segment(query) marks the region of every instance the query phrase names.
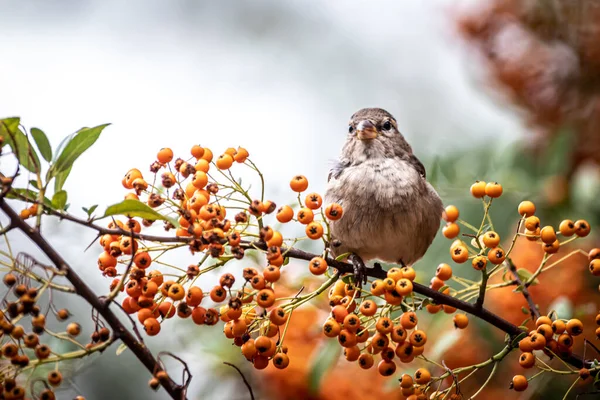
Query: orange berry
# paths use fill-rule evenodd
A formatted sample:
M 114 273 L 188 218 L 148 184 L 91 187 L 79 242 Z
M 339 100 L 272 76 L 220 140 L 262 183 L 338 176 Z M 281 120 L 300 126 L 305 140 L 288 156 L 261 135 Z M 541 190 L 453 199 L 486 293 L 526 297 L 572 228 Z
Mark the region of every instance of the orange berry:
M 471 185 L 470 191 L 472 195 L 476 198 L 481 198 L 485 196 L 486 194 L 486 182 L 482 181 L 477 181 Z
M 492 248 L 497 247 L 500 242 L 500 237 L 496 232 L 492 231 L 487 231 L 483 236 L 483 241 L 484 245 L 488 248 Z
M 270 321 L 275 325 L 280 326 L 286 323 L 288 319 L 288 313 L 281 307 L 276 307 L 270 311 L 269 316 Z
M 594 259 L 590 262 L 589 267 L 589 269 L 592 275 L 595 276 L 600 276 L 600 259 Z
M 530 352 L 523 352 L 519 358 L 519 364 L 524 368 L 530 368 L 534 366 L 535 364 L 536 358 L 534 354 Z
M 525 216 L 531 216 L 535 213 L 536 209 L 535 205 L 532 201 L 525 200 L 520 203 L 518 207 L 518 211 L 520 215 Z
M 343 210 L 342 206 L 336 203 L 331 203 L 326 207 L 325 211 L 325 215 L 327 219 L 332 220 L 337 220 L 341 218 L 343 214 Z
M 576 231 L 575 232 L 578 237 L 583 237 L 587 236 L 590 232 L 591 228 L 589 224 L 586 220 L 579 220 L 575 222 L 575 227 Z
M 414 330 L 409 337 L 409 342 L 415 347 L 421 347 L 425 345 L 427 341 L 427 336 L 425 332 L 421 330 Z
M 274 304 L 275 300 L 275 296 L 273 290 L 269 288 L 266 288 L 261 290 L 257 293 L 256 298 L 257 303 L 260 307 L 267 308 L 271 307 Z
M 400 319 L 400 323 L 402 327 L 408 330 L 412 329 L 417 325 L 418 321 L 418 319 L 416 313 L 412 311 L 408 311 L 403 313 Z
M 331 318 L 330 318 L 324 323 L 323 328 L 323 332 L 325 336 L 330 337 L 337 337 L 339 334 L 341 330 L 341 325 L 335 319 Z
M 213 158 L 213 154 L 211 150 L 208 148 L 204 148 L 204 154 L 202 155 L 202 159 L 207 161 L 209 163 L 211 162 Z
M 487 255 L 488 258 L 491 263 L 496 265 L 500 264 L 504 261 L 506 256 L 504 250 L 498 247 L 497 247 L 490 249 Z
M 317 193 L 311 193 L 305 196 L 305 206 L 311 210 L 315 210 L 322 206 L 322 197 Z
M 276 216 L 277 220 L 282 223 L 286 223 L 292 220 L 294 215 L 293 209 L 289 206 L 288 205 L 284 205 L 278 209 Z
M 408 267 L 402 267 L 402 272 L 403 278 L 409 279 L 410 281 L 414 281 L 416 277 L 416 273 L 414 269 L 411 267 L 406 266 Z
M 173 158 L 173 151 L 169 148 L 162 148 L 158 153 L 157 155 L 157 159 L 161 164 L 165 164 L 171 162 Z
M 196 171 L 193 178 L 192 182 L 191 182 L 193 186 L 197 189 L 202 189 L 207 185 L 208 181 L 208 177 L 206 173 L 202 171 Z
M 385 376 L 390 376 L 394 374 L 396 370 L 397 367 L 394 361 L 390 360 L 389 361 L 383 360 L 381 360 L 378 365 L 377 369 L 380 375 Z
M 293 191 L 297 192 L 301 192 L 305 191 L 308 187 L 308 181 L 306 177 L 302 175 L 296 175 L 290 182 L 290 187 Z
M 472 259 L 472 264 L 473 268 L 477 270 L 481 270 L 485 269 L 487 262 L 487 258 L 484 256 L 477 256 Z
M 572 220 L 566 219 L 561 222 L 559 226 L 559 230 L 562 235 L 566 237 L 569 237 L 576 233 L 575 223 Z
M 453 205 L 450 205 L 445 208 L 444 213 L 444 218 L 447 222 L 451 223 L 456 221 L 458 219 L 459 215 L 459 211 L 457 207 Z
M 157 319 L 152 317 L 148 317 L 150 318 L 147 318 L 143 321 L 144 329 L 149 336 L 154 336 L 158 334 L 160 332 L 161 326 Z
M 194 166 L 196 171 L 200 171 L 206 173 L 209 171 L 210 167 L 210 162 L 202 158 L 196 162 L 195 166 Z
M 543 242 L 547 244 L 551 244 L 558 239 L 557 238 L 554 228 L 551 226 L 546 226 L 541 229 L 540 233 L 540 237 Z
M 144 269 L 148 268 L 151 264 L 152 263 L 152 259 L 148 252 L 144 251 L 142 252 L 138 252 L 134 257 L 133 261 L 136 266 L 140 269 Z
M 311 240 L 316 240 L 320 239 L 323 235 L 324 232 L 323 227 L 320 222 L 313 221 L 306 225 L 305 232 L 308 238 L 313 239 Z
M 228 154 L 225 153 L 218 157 L 218 158 L 215 164 L 216 164 L 217 168 L 222 169 L 220 170 L 225 170 L 229 169 L 232 165 L 234 161 L 232 156 Z
M 224 301 L 227 295 L 226 291 L 222 286 L 218 285 L 211 290 L 210 295 L 211 300 L 216 303 L 219 303 Z
M 410 294 L 413 290 L 413 285 L 411 281 L 405 278 L 403 278 L 396 282 L 396 291 L 402 296 L 406 296 Z
M 555 240 L 554 242 L 550 244 L 544 243 L 542 245 L 544 252 L 549 253 L 547 254 L 552 254 L 557 253 L 560 247 L 560 244 L 558 240 Z
M 514 390 L 518 392 L 521 392 L 527 389 L 528 385 L 528 382 L 526 377 L 522 375 L 515 375 L 512 380 L 511 385 Z
M 442 264 L 439 264 L 436 270 L 436 277 L 441 280 L 445 281 L 449 280 L 452 276 L 452 269 L 449 265 L 445 263 L 440 263 Z
M 455 328 L 461 329 L 465 329 L 468 325 L 469 321 L 468 316 L 465 314 L 455 314 L 453 318 L 453 321 Z
M 273 357 L 272 361 L 274 367 L 278 369 L 284 369 L 288 367 L 289 363 L 289 356 L 286 354 L 282 353 L 278 353 Z
M 595 259 L 600 259 L 600 248 L 594 248 L 588 252 L 588 258 L 590 262 Z
M 374 301 L 370 300 L 363 300 L 360 306 L 359 310 L 361 314 L 368 317 L 369 316 L 373 316 L 377 311 L 378 307 L 376 303 Z
M 281 271 L 280 273 L 280 268 L 276 266 L 270 265 L 264 270 L 263 275 L 265 279 L 265 281 L 273 283 L 278 281 L 280 277 Z
M 415 382 L 420 385 L 426 384 L 430 381 L 431 377 L 431 375 L 429 371 L 425 368 L 420 368 L 414 373 Z
M 185 290 L 181 284 L 177 283 L 173 283 L 169 288 L 168 290 L 168 294 L 167 294 L 171 299 L 175 301 L 182 300 L 185 296 Z
M 191 155 L 197 159 L 199 159 L 203 156 L 204 152 L 204 148 L 203 148 L 199 145 L 193 145 L 191 149 Z
M 449 239 L 453 239 L 453 238 L 457 237 L 460 231 L 460 227 L 456 223 L 452 222 L 448 222 L 443 228 L 442 232 L 445 237 Z
M 312 274 L 317 275 L 321 275 L 325 273 L 328 267 L 326 262 L 324 258 L 318 257 L 314 257 L 309 263 L 309 269 Z
M 304 224 L 308 224 L 313 221 L 314 217 L 314 214 L 312 210 L 308 208 L 304 207 L 299 210 L 297 214 L 297 218 L 300 223 Z
M 486 184 L 485 189 L 485 194 L 490 197 L 493 198 L 501 197 L 503 190 L 502 186 L 499 183 L 495 182 L 491 182 Z
M 469 257 L 469 255 L 467 247 L 463 245 L 459 245 L 461 246 L 457 246 L 450 251 L 451 258 L 457 263 L 463 263 L 467 261 Z
M 358 362 L 359 366 L 363 369 L 370 369 L 374 364 L 374 359 L 372 355 L 368 353 L 362 353 L 358 358 Z
M 572 336 L 576 336 L 580 335 L 583 331 L 583 325 L 581 321 L 577 319 L 570 319 L 566 324 L 566 332 Z
M 248 152 L 245 148 L 241 147 L 238 147 L 238 148 L 234 155 L 233 156 L 235 161 L 239 163 L 243 163 L 249 157 L 249 153 Z
M 530 216 L 525 219 L 525 226 L 527 230 L 532 231 L 536 231 L 536 229 L 540 228 L 540 219 L 536 216 Z

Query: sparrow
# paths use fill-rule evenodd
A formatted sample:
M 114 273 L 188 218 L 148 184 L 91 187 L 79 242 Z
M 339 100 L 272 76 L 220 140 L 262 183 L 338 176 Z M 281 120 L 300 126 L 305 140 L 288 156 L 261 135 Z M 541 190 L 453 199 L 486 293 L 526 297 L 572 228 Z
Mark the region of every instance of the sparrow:
M 325 199 L 327 203 L 339 203 L 343 209 L 343 216 L 338 220 L 330 221 L 330 253 L 336 257 L 350 252 L 348 260 L 352 262 L 357 283 L 366 282 L 366 273 L 364 261 L 375 260 L 407 266 L 421 259 L 431 244 L 439 229 L 444 205 L 437 192 L 427 180 L 424 166 L 414 154 L 410 145 L 399 131 L 396 120 L 391 114 L 380 108 L 363 108 L 350 117 L 347 136 L 340 155 L 329 172 Z

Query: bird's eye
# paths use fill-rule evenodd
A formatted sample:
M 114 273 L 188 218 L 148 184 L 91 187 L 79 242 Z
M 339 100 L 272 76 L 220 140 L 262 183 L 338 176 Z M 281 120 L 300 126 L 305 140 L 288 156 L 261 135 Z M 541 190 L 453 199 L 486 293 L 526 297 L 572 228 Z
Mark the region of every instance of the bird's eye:
M 390 121 L 388 120 L 389 121 L 385 121 L 382 127 L 386 131 L 391 129 L 392 127 L 392 125 Z
M 352 133 L 354 131 L 354 127 L 351 125 L 349 125 L 348 130 L 349 133 Z

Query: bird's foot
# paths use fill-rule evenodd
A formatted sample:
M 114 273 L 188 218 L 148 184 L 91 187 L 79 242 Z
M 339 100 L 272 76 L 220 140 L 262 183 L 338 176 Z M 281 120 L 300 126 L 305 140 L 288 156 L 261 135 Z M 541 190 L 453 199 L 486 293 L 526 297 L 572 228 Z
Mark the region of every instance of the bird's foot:
M 364 283 L 366 285 L 368 276 L 367 273 L 367 268 L 364 262 L 361 257 L 355 254 L 351 254 L 347 259 L 352 263 L 353 267 L 353 271 L 355 283 L 360 289 Z

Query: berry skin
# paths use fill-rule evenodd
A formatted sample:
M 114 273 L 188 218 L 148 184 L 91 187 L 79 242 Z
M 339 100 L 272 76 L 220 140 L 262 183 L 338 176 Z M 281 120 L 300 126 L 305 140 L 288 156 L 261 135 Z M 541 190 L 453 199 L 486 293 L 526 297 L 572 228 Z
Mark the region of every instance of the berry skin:
M 483 236 L 483 241 L 484 245 L 488 248 L 493 248 L 498 246 L 500 242 L 500 237 L 496 232 L 492 231 L 487 231 Z
M 534 366 L 536 358 L 534 354 L 530 352 L 523 352 L 519 358 L 519 364 L 524 368 L 530 368 Z
M 566 332 L 572 336 L 576 336 L 580 335 L 583 331 L 583 325 L 581 321 L 577 319 L 570 319 L 566 324 Z
M 565 237 L 569 237 L 576 233 L 575 223 L 571 220 L 565 219 L 560 223 L 559 228 L 560 233 Z
M 62 381 L 62 374 L 58 371 L 51 371 L 48 373 L 47 380 L 48 382 L 51 386 L 56 387 L 60 385 Z
M 420 347 L 424 346 L 427 341 L 427 336 L 425 332 L 421 330 L 414 330 L 409 337 L 409 339 L 410 343 L 415 347 Z
M 481 270 L 485 269 L 487 262 L 487 258 L 484 256 L 475 256 L 477 257 L 473 258 L 472 263 L 473 268 L 477 270 Z
M 485 194 L 490 197 L 493 198 L 497 198 L 501 196 L 503 192 L 503 188 L 502 187 L 499 183 L 495 182 L 491 182 L 486 184 L 485 189 Z
M 496 265 L 500 264 L 504 261 L 506 256 L 504 250 L 498 247 L 494 248 L 492 248 L 488 253 L 488 258 L 491 263 Z
M 370 369 L 374 364 L 374 359 L 372 355 L 368 353 L 362 353 L 358 358 L 358 362 L 359 366 L 363 369 Z
M 289 356 L 283 353 L 279 353 L 274 356 L 272 361 L 274 366 L 278 369 L 284 369 L 288 367 L 289 363 Z
M 450 250 L 451 257 L 455 263 L 463 263 L 467 261 L 469 257 L 469 255 L 467 247 L 463 245 L 460 245 Z
M 560 246 L 560 242 L 557 240 L 554 241 L 554 242 L 550 244 L 544 243 L 543 242 L 542 247 L 544 251 L 545 252 L 549 254 L 554 254 L 559 251 Z
M 306 207 L 312 210 L 315 210 L 320 208 L 322 204 L 322 197 L 317 193 L 309 193 L 305 198 L 305 202 L 304 202 Z
M 309 269 L 312 274 L 317 275 L 321 275 L 325 273 L 326 272 L 328 267 L 326 262 L 323 258 L 319 257 L 314 257 L 309 263 Z
M 378 306 L 377 305 L 374 301 L 370 300 L 364 300 L 361 304 L 359 310 L 362 315 L 369 317 L 369 316 L 373 316 L 377 311 Z
M 453 222 L 449 222 L 443 227 L 442 232 L 445 237 L 449 239 L 453 239 L 457 237 L 458 236 L 460 232 L 460 228 L 457 224 Z
M 551 244 L 558 239 L 557 238 L 554 228 L 551 226 L 546 226 L 541 229 L 540 233 L 540 237 L 543 242 L 547 244 Z
M 595 259 L 600 259 L 600 248 L 595 248 L 591 250 L 590 251 L 588 254 L 588 258 L 590 262 Z
M 160 331 L 161 326 L 157 319 L 152 317 L 145 319 L 143 323 L 144 329 L 149 336 L 153 336 L 157 335 Z
M 157 154 L 157 160 L 162 164 L 167 164 L 167 163 L 171 162 L 174 156 L 173 151 L 169 148 L 162 148 Z
M 242 147 L 238 147 L 238 148 L 233 156 L 235 161 L 239 163 L 244 163 L 249 156 L 249 152 L 244 148 Z
M 339 334 L 341 330 L 341 325 L 335 319 L 331 318 L 330 318 L 324 323 L 323 328 L 323 332 L 325 336 L 330 337 L 337 337 Z
M 234 160 L 232 156 L 226 153 L 219 156 L 215 163 L 217 167 L 218 168 L 222 170 L 226 170 L 230 168 L 233 164 Z
M 563 334 L 566 330 L 566 324 L 564 321 L 560 320 L 554 320 L 551 325 L 553 333 L 559 335 Z
M 445 263 L 440 263 L 442 264 L 439 264 L 436 270 L 436 277 L 441 280 L 445 281 L 449 280 L 452 276 L 452 269 L 449 265 Z
M 527 389 L 528 385 L 528 382 L 526 377 L 522 375 L 515 375 L 512 380 L 511 385 L 512 389 L 513 389 L 518 392 L 521 392 Z
M 311 240 L 316 240 L 320 239 L 323 235 L 324 232 L 323 227 L 321 223 L 316 221 L 313 221 L 306 225 L 305 232 L 308 238 L 313 239 Z
M 530 201 L 527 200 L 523 201 L 519 204 L 518 209 L 519 214 L 525 217 L 526 216 L 531 216 L 535 213 L 536 209 L 535 204 Z
M 204 152 L 204 148 L 203 148 L 199 145 L 193 145 L 190 151 L 192 156 L 196 158 L 196 159 L 200 159 L 203 156 Z
M 301 192 L 305 191 L 308 187 L 308 181 L 306 177 L 302 175 L 296 175 L 290 182 L 290 187 L 293 191 L 297 192 Z
M 468 326 L 469 320 L 466 314 L 455 314 L 453 318 L 453 321 L 455 328 L 460 329 L 464 329 Z
M 394 361 L 390 360 L 390 361 L 381 360 L 378 365 L 378 371 L 380 375 L 385 376 L 390 376 L 394 374 L 396 370 L 397 367 Z
M 595 276 L 600 276 L 600 259 L 595 259 L 590 262 L 589 267 L 590 272 Z
M 445 208 L 444 212 L 445 212 L 444 216 L 446 221 L 450 223 L 454 222 L 458 219 L 459 215 L 459 211 L 457 207 L 453 205 L 450 205 Z
M 579 237 L 586 237 L 590 232 L 591 228 L 589 224 L 586 220 L 579 220 L 575 222 L 575 234 Z
M 531 231 L 535 231 L 540 227 L 540 223 L 541 223 L 538 217 L 536 216 L 530 216 L 525 219 L 525 226 L 527 230 Z
M 471 185 L 470 190 L 471 193 L 473 197 L 478 198 L 483 198 L 486 194 L 486 182 L 482 181 L 477 181 Z
M 293 209 L 289 206 L 288 205 L 284 205 L 278 209 L 276 216 L 277 220 L 281 223 L 286 223 L 292 220 L 294 215 Z
M 312 210 L 308 208 L 304 207 L 299 210 L 297 214 L 297 218 L 300 223 L 304 224 L 308 224 L 313 221 L 314 217 L 314 214 Z
M 431 378 L 431 374 L 430 373 L 427 369 L 423 368 L 419 368 L 415 373 L 414 375 L 415 381 L 417 384 L 421 385 L 425 384 L 429 382 Z
M 331 203 L 326 207 L 325 211 L 325 215 L 327 219 L 332 220 L 337 220 L 341 218 L 343 214 L 343 210 L 342 206 L 336 203 Z
M 410 294 L 413 290 L 413 285 L 411 281 L 405 278 L 401 278 L 396 284 L 396 291 L 402 296 L 406 296 Z

